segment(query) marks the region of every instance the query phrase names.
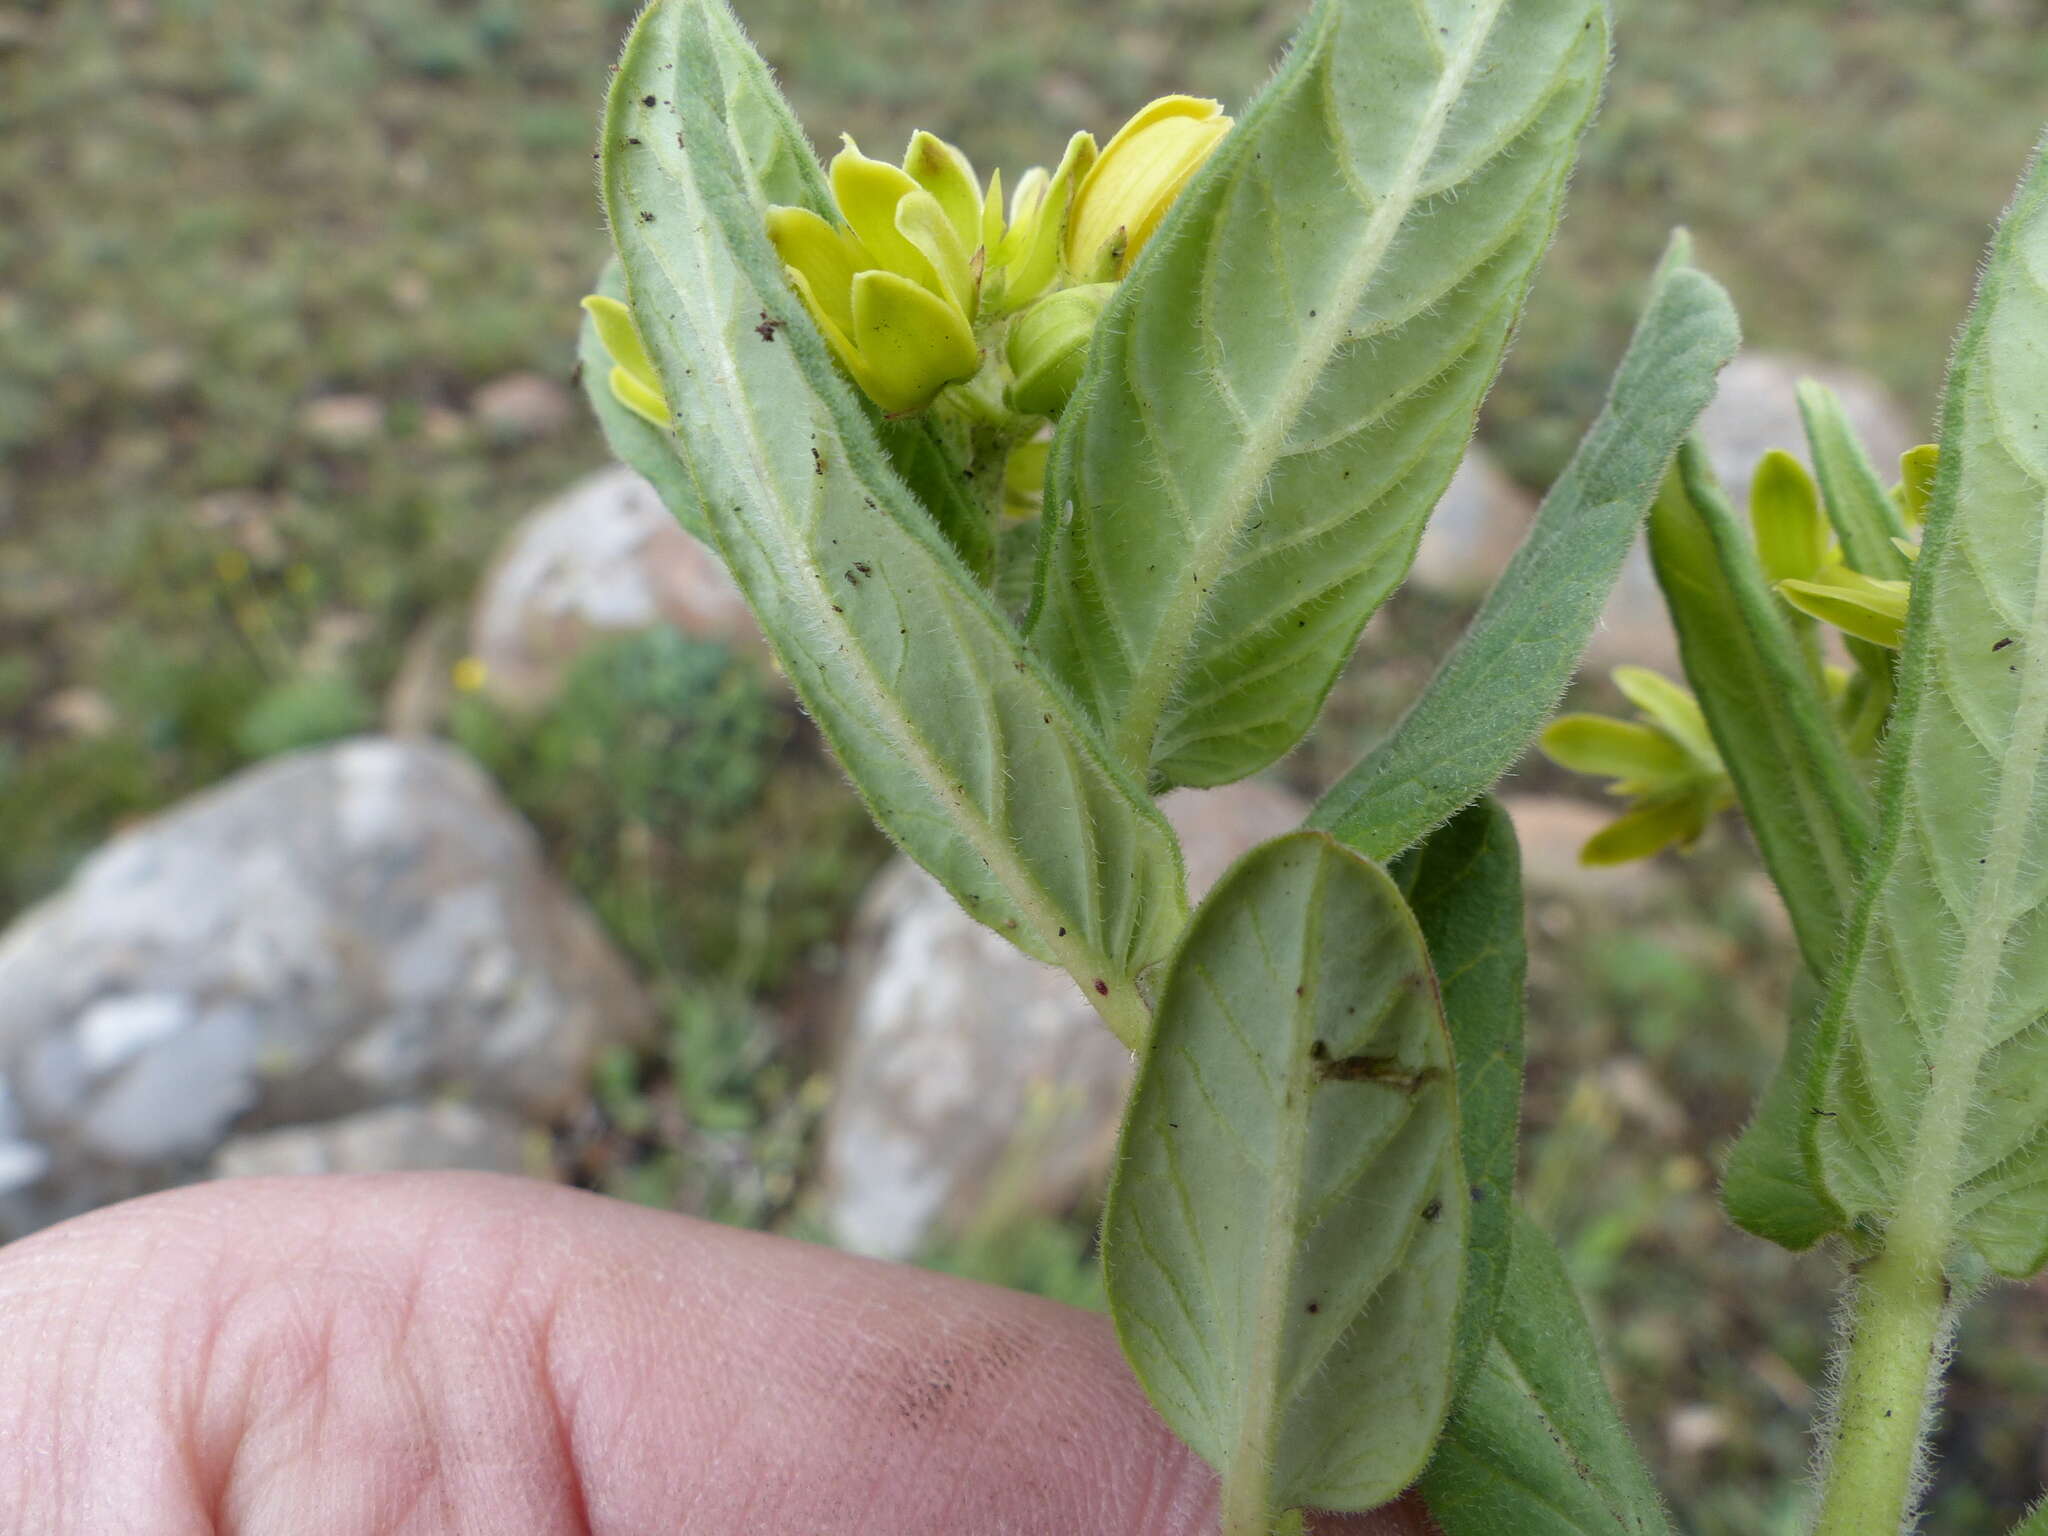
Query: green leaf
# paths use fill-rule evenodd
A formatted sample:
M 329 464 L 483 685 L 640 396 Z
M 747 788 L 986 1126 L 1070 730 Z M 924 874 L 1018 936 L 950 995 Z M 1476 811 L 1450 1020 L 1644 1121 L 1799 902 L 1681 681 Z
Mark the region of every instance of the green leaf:
M 666 507 L 688 533 L 707 543 L 713 542 L 695 486 L 677 453 L 671 435 L 658 429 L 617 399 L 608 380 L 613 363 L 600 337 L 594 319 L 585 312 L 578 339 L 577 367 L 584 393 L 615 457 L 653 484 Z M 617 258 L 607 261 L 595 292 L 624 302 L 627 294 Z
M 1519 848 L 1511 819 L 1497 801 L 1483 797 L 1402 858 L 1391 870 L 1421 928 L 1438 981 L 1456 1063 L 1460 1147 L 1471 1204 L 1464 1284 L 1457 1333 L 1456 1382 L 1466 1382 L 1483 1358 L 1507 1276 L 1515 1180 L 1524 1046 L 1523 1032 L 1527 962 Z
M 1450 1048 L 1423 938 L 1389 876 L 1320 833 L 1295 832 L 1252 851 L 1225 876 L 1196 913 L 1166 979 L 1124 1127 L 1103 1237 L 1107 1290 L 1125 1351 L 1161 1416 L 1224 1476 L 1226 1508 L 1252 1487 L 1257 1508 L 1369 1509 L 1393 1497 L 1421 1470 L 1448 1403 L 1467 1208 Z
M 1162 783 L 1213 785 L 1241 778 L 1285 753 L 1305 733 L 1366 620 L 1406 574 L 1427 515 L 1452 476 L 1554 223 L 1577 141 L 1596 99 L 1606 57 L 1606 16 L 1600 0 L 1490 0 L 1423 7 L 1401 0 L 1321 0 L 1284 65 L 1180 198 L 1106 313 L 1079 390 L 1064 411 L 1049 473 L 1045 557 L 1031 639 L 1096 719 L 1124 763 Z
M 1542 505 L 1533 527 L 1465 635 L 1392 734 L 1324 795 L 1311 820 L 1372 857 L 1389 858 L 1477 797 L 1521 756 L 1564 691 L 1672 456 L 1713 393 L 1715 375 L 1734 355 L 1739 335 L 1733 309 L 1721 287 L 1689 265 L 1689 241 L 1675 236 L 1602 412 Z
M 1419 1491 L 1446 1536 L 1667 1536 L 1671 1526 L 1601 1377 L 1596 1346 L 1554 1246 L 1540 1228 L 1517 1212 L 1506 1300 L 1480 1371 L 1461 1394 Z
M 2048 1258 L 2048 538 L 2043 535 L 2048 484 L 2048 178 L 2038 158 L 2000 227 L 1951 371 L 1944 407 L 1940 458 L 1900 664 L 1898 704 L 1885 752 L 1880 823 L 1859 908 L 1822 1021 L 1811 1141 L 1827 1188 L 1849 1215 L 1885 1226 L 1887 1249 L 1937 1264 L 1959 1238 L 2001 1274 L 2029 1275 Z
M 2048 1536 L 2048 1500 L 2043 1500 L 2034 1507 L 2018 1526 L 2014 1527 L 2008 1536 Z
M 701 84 L 720 75 L 721 0 L 664 0 L 645 11 L 629 40 L 610 94 L 602 154 L 606 204 L 637 319 L 677 423 L 676 442 L 716 542 L 796 688 L 864 795 L 877 821 L 984 922 L 1069 969 L 1122 1038 L 1135 1045 L 1146 1029 L 1138 974 L 1165 958 L 1184 919 L 1183 878 L 1173 834 L 1140 790 L 1108 764 L 1095 737 L 1033 660 L 880 452 L 872 427 L 783 278 L 745 174 Z
M 1818 976 L 1831 971 L 1874 822 L 1868 792 L 1832 721 L 1819 679 L 1766 581 L 1755 550 L 1714 478 L 1697 441 L 1688 443 L 1650 518 L 1652 561 L 1674 623 L 1687 675 L 1777 888 L 1785 899 L 1807 966 Z
M 1827 1192 L 1810 1165 L 1806 1149 L 1813 1109 L 1810 1093 L 1818 1028 L 1812 982 L 1799 989 L 1783 1057 L 1761 1097 L 1755 1116 L 1730 1151 L 1723 1173 L 1722 1201 L 1731 1219 L 1747 1232 L 1799 1252 L 1845 1227 L 1844 1213 Z
M 1798 383 L 1797 396 L 1826 510 L 1851 567 L 1870 577 L 1902 580 L 1911 573 L 1907 561 L 1891 540 L 1907 533 L 1901 512 L 1887 492 L 1834 391 L 1809 378 Z

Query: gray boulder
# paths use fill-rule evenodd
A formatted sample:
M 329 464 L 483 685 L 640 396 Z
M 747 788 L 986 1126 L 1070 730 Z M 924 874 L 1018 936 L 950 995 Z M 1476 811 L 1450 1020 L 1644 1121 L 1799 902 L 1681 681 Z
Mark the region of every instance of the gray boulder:
M 1065 974 L 1031 959 L 962 912 L 943 888 L 908 861 L 898 860 L 877 879 L 857 917 L 839 1011 L 835 1097 L 823 1135 L 823 1212 L 837 1242 L 857 1251 L 896 1259 L 912 1256 L 939 1234 L 961 1231 L 998 1179 L 1030 1206 L 1059 1211 L 1099 1185 L 1109 1164 L 1133 1062 Z M 1161 804 L 1183 839 L 1193 893 L 1202 894 L 1240 853 L 1298 824 L 1307 807 L 1284 790 L 1250 781 L 1214 791 L 1176 791 Z
M 87 861 L 68 886 L 0 936 L 0 1234 L 21 1231 L 98 1204 L 199 1174 L 229 1132 L 337 1117 L 451 1091 L 519 1117 L 550 1117 L 579 1098 L 595 1051 L 649 1028 L 650 1012 L 631 975 L 584 910 L 544 870 L 534 835 L 465 758 L 439 745 L 365 738 L 268 762 L 123 834 Z

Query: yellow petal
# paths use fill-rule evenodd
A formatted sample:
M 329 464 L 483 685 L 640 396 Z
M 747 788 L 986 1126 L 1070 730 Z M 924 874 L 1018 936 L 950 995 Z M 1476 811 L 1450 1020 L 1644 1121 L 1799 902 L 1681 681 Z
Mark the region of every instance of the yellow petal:
M 962 246 L 956 230 L 936 198 L 919 188 L 906 196 L 897 205 L 896 224 L 899 233 L 921 255 L 936 279 L 935 293 L 961 310 L 964 317 L 971 317 L 975 311 L 977 282 L 969 260 L 969 251 Z M 916 273 L 904 270 L 904 275 L 916 277 Z
M 580 302 L 590 316 L 601 344 L 614 363 L 637 381 L 658 400 L 661 396 L 660 381 L 627 306 L 615 299 L 600 295 L 589 295 Z
M 1121 128 L 1101 153 L 1078 190 L 1065 243 L 1067 268 L 1082 280 L 1121 277 L 1152 234 L 1181 190 L 1233 125 L 1216 101 L 1171 95 L 1150 103 Z
M 861 272 L 853 284 L 854 341 L 856 349 L 853 370 L 861 385 L 889 415 L 901 415 L 923 409 L 945 385 L 971 378 L 979 368 L 980 357 L 973 333 L 961 311 L 918 284 L 890 271 Z
M 1542 734 L 1539 747 L 1557 764 L 1577 772 L 1638 782 L 1677 781 L 1693 776 L 1697 771 L 1689 755 L 1670 735 L 1652 726 L 1589 714 L 1569 714 L 1556 719 Z
M 877 266 L 900 273 L 936 291 L 937 277 L 926 258 L 899 231 L 896 220 L 898 204 L 907 196 L 922 189 L 900 168 L 866 158 L 848 134 L 841 149 L 829 166 L 831 186 L 840 214 Z
M 844 332 L 852 326 L 851 287 L 855 272 L 873 264 L 855 238 L 806 208 L 770 207 L 767 218 L 768 234 L 785 266 L 803 275 L 807 284 L 801 291 L 816 315 L 819 309 Z
M 1580 849 L 1580 864 L 1595 867 L 1616 865 L 1650 857 L 1666 848 L 1695 842 L 1704 828 L 1704 807 L 1693 796 L 1646 802 L 1631 809 L 1594 836 Z
M 1612 670 L 1611 679 L 1632 704 L 1687 751 L 1702 768 L 1715 773 L 1724 771 L 1722 761 L 1695 696 L 1681 686 L 1651 669 L 1625 665 Z
M 622 404 L 658 428 L 666 430 L 672 425 L 672 416 L 661 393 L 645 384 L 623 365 L 615 365 L 607 377 L 614 397 Z
M 1931 443 L 1913 448 L 1900 456 L 1901 481 L 1899 493 L 1901 510 L 1909 527 L 1917 528 L 1924 523 L 1939 463 L 1939 447 Z
M 1057 277 L 1077 189 L 1096 163 L 1096 148 L 1092 136 L 1084 132 L 1072 136 L 1058 168 L 1050 177 L 1036 167 L 1022 178 L 1012 204 L 1012 223 L 999 256 L 1004 269 L 1002 304 L 1007 309 L 1019 308 L 1041 294 Z
M 1774 449 L 1759 462 L 1752 483 L 1749 509 L 1760 562 L 1769 581 L 1812 578 L 1825 560 L 1830 532 L 1812 476 L 1795 457 Z
M 961 150 L 921 129 L 912 135 L 903 165 L 904 172 L 935 199 L 951 225 L 963 252 L 970 253 L 982 243 L 983 200 L 971 164 Z
M 1005 231 L 1003 193 L 1001 170 L 992 171 L 983 204 L 982 217 L 982 245 L 992 256 L 1002 241 Z
M 820 330 L 830 348 L 844 366 L 858 378 L 856 348 L 852 338 L 852 282 L 848 284 L 846 300 L 846 323 L 842 327 L 829 310 L 822 308 L 808 277 L 802 269 L 790 266 L 786 271 L 792 285 Z
M 1037 516 L 1042 511 L 1045 473 L 1050 449 L 1050 437 L 1039 436 L 1018 445 L 1012 449 L 1005 467 L 1004 488 L 1004 512 L 1011 517 L 1022 518 Z

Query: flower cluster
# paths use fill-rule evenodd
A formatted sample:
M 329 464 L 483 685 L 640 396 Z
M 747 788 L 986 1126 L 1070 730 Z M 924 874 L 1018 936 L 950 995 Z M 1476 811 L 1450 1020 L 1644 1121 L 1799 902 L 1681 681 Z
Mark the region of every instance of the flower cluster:
M 1089 340 L 1111 293 L 1188 181 L 1233 124 L 1216 101 L 1168 95 L 1140 110 L 1101 150 L 1086 132 L 1074 134 L 1056 168 L 1027 170 L 1006 201 L 1000 171 L 982 185 L 962 151 L 927 132 L 914 133 L 900 167 L 867 157 L 848 135 L 827 172 L 835 219 L 809 208 L 771 207 L 767 231 L 794 288 L 842 367 L 883 412 L 896 417 L 922 411 L 947 387 L 976 378 L 1000 327 L 1008 409 L 1032 417 L 1056 415 L 1078 381 Z M 659 382 L 624 305 L 596 297 L 584 301 L 614 366 L 610 378 L 617 399 L 658 426 L 670 423 Z

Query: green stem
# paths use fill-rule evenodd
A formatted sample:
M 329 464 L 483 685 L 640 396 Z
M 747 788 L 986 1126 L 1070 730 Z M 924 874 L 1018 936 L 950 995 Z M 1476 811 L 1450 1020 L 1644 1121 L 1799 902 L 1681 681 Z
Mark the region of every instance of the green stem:
M 1937 1255 L 1894 1244 L 1869 1261 L 1856 1281 L 1854 1308 L 1816 1536 L 1890 1536 L 1901 1529 L 1912 1510 L 1935 1374 L 1940 1366 L 1948 1311 L 1947 1287 Z
M 1272 1536 L 1276 1514 L 1270 1506 L 1269 1480 L 1261 1465 L 1243 1466 L 1232 1467 L 1232 1475 L 1225 1479 L 1222 1492 L 1221 1536 Z

